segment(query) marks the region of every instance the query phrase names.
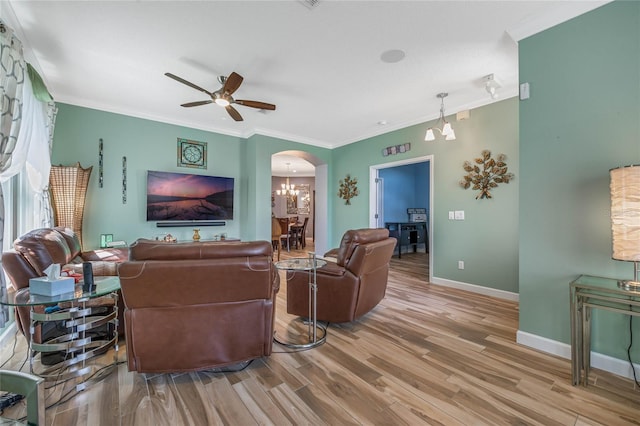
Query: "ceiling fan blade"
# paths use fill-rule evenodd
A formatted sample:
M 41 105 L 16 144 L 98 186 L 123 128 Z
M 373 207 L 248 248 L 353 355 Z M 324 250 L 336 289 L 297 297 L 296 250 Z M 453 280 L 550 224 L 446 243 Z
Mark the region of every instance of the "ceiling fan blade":
M 211 100 L 206 100 L 204 101 L 198 101 L 181 104 L 182 107 L 191 107 L 203 105 L 213 103 L 213 101 Z
M 229 105 L 225 107 L 226 110 L 232 118 L 236 121 L 243 121 L 243 119 L 242 117 L 237 110 L 230 105 Z
M 233 71 L 226 79 L 224 85 L 223 90 L 222 88 L 223 93 L 227 93 L 229 95 L 233 94 L 240 86 L 243 81 L 243 77 Z
M 184 79 L 173 74 L 166 72 L 168 73 L 165 73 L 166 76 L 171 78 L 186 85 L 211 96 L 211 93 L 204 89 Z
M 246 100 L 235 100 L 235 103 L 245 106 L 255 108 L 267 110 L 275 110 L 276 106 L 272 104 L 262 102 L 258 101 Z

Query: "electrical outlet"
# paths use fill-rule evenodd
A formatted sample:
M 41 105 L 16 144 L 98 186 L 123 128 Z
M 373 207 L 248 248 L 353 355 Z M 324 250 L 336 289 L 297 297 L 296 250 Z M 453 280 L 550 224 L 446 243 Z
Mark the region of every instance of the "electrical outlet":
M 458 269 L 463 270 L 464 268 L 464 261 L 460 260 L 458 262 Z

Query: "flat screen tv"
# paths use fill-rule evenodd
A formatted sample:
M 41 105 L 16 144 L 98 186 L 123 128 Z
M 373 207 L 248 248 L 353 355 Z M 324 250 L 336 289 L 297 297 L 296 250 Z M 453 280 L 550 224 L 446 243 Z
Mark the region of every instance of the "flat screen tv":
M 229 220 L 233 219 L 234 178 L 178 173 L 155 171 L 147 171 L 147 221 L 174 221 Z

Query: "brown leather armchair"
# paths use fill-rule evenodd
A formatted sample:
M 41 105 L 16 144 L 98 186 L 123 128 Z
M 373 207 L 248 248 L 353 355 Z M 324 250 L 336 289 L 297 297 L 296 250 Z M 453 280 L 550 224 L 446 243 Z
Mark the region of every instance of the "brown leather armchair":
M 271 243 L 267 241 L 243 242 L 221 242 L 169 243 L 140 239 L 130 246 L 130 260 L 119 265 L 118 270 L 125 307 L 125 330 L 129 370 L 144 373 L 185 372 L 226 367 L 271 354 L 275 314 L 275 301 L 279 286 L 279 276 L 273 264 Z
M 102 249 L 87 251 L 82 251 L 79 239 L 72 229 L 61 227 L 34 229 L 17 239 L 13 243 L 14 249 L 2 253 L 2 265 L 13 286 L 16 290 L 29 286 L 29 279 L 46 275 L 44 271 L 48 266 L 54 263 L 60 264 L 63 270 L 68 270 L 78 273 L 82 273 L 82 263 L 88 261 L 92 263 L 94 276 L 117 275 L 116 264 L 128 258 L 128 248 Z M 29 339 L 30 307 L 16 307 L 16 321 L 19 329 Z M 123 332 L 122 310 L 124 306 L 119 299 L 119 332 Z M 41 342 L 41 330 L 38 326 L 34 332 L 34 338 L 35 342 Z M 103 302 L 112 304 L 112 299 L 107 300 L 102 298 L 91 301 L 95 306 Z
M 325 256 L 336 256 L 336 262 L 328 261 L 326 265 L 317 269 L 317 320 L 340 323 L 353 321 L 372 310 L 385 296 L 390 261 L 396 242 L 395 238 L 389 237 L 388 229 L 359 229 L 347 231 L 344 235 L 339 248 L 326 253 Z M 308 271 L 287 271 L 287 313 L 308 317 L 309 307 Z

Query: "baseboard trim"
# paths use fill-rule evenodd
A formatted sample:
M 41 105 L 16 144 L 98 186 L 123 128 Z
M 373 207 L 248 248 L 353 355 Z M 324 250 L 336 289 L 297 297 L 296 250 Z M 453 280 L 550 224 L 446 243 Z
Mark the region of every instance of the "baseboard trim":
M 516 340 L 517 343 L 547 353 L 567 359 L 571 359 L 571 345 L 529 333 L 518 330 Z M 628 361 L 591 351 L 591 367 L 600 369 L 626 378 L 633 379 L 633 373 Z M 640 364 L 634 363 L 635 370 L 640 372 Z
M 461 282 L 437 277 L 433 277 L 430 283 L 434 284 L 468 291 L 507 300 L 515 301 L 519 301 L 519 294 L 507 291 Z

